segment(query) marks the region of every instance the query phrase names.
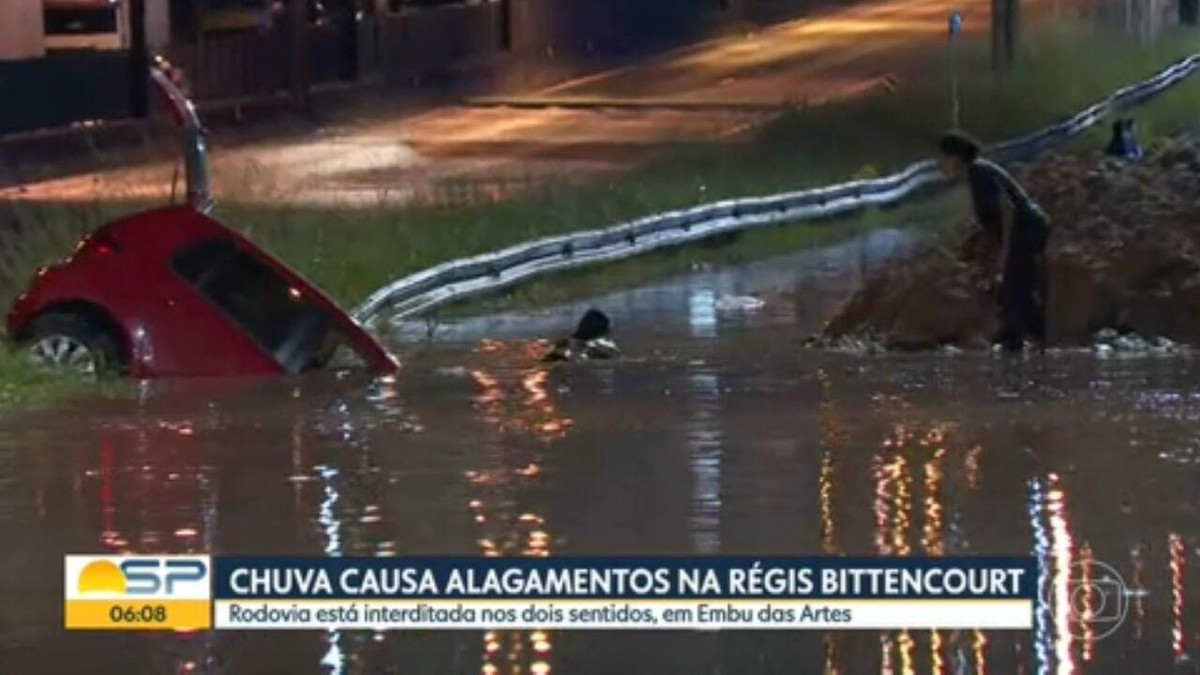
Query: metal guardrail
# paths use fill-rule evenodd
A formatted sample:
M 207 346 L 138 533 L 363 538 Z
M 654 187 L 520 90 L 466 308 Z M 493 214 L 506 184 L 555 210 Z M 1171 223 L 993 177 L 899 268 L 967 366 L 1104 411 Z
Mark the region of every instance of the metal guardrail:
M 387 309 L 393 317 L 417 315 L 454 300 L 502 289 L 542 274 L 604 262 L 614 261 L 761 225 L 786 223 L 844 214 L 870 206 L 892 205 L 915 193 L 920 188 L 943 180 L 934 162 L 927 159 L 890 176 L 780 194 L 723 201 L 650 216 L 600 229 L 556 236 L 516 245 L 499 251 L 443 263 L 398 280 L 379 289 L 353 311 L 355 318 L 366 323 Z M 1147 80 L 1119 89 L 1110 96 L 1063 121 L 1030 134 L 989 147 L 988 154 L 1006 162 L 1028 158 L 1049 147 L 1078 136 L 1115 111 L 1142 103 L 1200 71 L 1200 53 L 1179 61 Z

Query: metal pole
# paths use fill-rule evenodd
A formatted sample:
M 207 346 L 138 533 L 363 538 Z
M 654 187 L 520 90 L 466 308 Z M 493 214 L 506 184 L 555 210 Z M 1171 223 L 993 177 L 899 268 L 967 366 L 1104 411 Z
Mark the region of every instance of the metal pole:
M 301 111 L 308 111 L 309 78 L 308 21 L 308 0 L 288 0 L 288 13 L 290 33 L 289 49 L 292 93 L 294 105 Z
M 206 55 L 207 45 L 205 24 L 207 13 L 206 0 L 196 0 L 194 7 L 195 35 L 195 46 L 194 73 L 189 74 L 191 85 L 191 95 L 199 99 L 207 94 L 208 90 L 204 86 L 206 75 Z
M 191 100 L 171 80 L 167 74 L 158 68 L 151 68 L 149 72 L 151 80 L 166 98 L 174 124 L 181 130 L 188 201 L 194 207 L 203 212 L 208 211 L 213 203 L 210 187 L 206 133 Z
M 949 15 L 949 68 L 951 104 L 951 128 L 960 129 L 960 103 L 958 87 L 958 57 L 958 42 L 962 27 L 962 16 L 957 10 Z
M 132 0 L 127 4 L 128 14 L 126 21 L 129 33 L 128 47 L 129 51 L 129 67 L 130 79 L 129 104 L 131 117 L 144 118 L 149 114 L 149 82 L 148 77 L 149 57 L 146 31 L 145 10 L 145 0 Z

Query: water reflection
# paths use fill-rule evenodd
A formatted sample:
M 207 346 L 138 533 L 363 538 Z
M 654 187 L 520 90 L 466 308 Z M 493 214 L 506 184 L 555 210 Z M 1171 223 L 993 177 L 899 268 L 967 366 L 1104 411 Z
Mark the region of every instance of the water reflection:
M 946 435 L 945 430 L 938 428 L 930 430 L 921 442 L 929 454 L 929 458 L 924 465 L 924 527 L 922 545 L 926 556 L 942 556 L 944 552 L 942 533 L 942 473 L 941 464 L 948 451 L 944 444 Z M 943 634 L 935 629 L 930 636 L 930 645 L 929 649 L 932 673 L 942 673 L 945 667 L 943 659 Z
M 1200 364 L 1180 360 L 1164 366 L 1054 357 L 1017 398 L 1001 395 L 1009 381 L 1000 364 L 983 356 L 865 358 L 798 352 L 765 327 L 718 322 L 717 337 L 693 340 L 690 319 L 676 315 L 678 337 L 661 339 L 673 358 L 547 368 L 536 360 L 540 344 L 518 341 L 477 343 L 472 350 L 413 359 L 399 380 L 372 383 L 335 379 L 228 392 L 148 392 L 142 400 L 79 404 L 67 426 L 59 413 L 0 426 L 0 537 L 21 555 L 1 554 L 0 673 L 65 672 L 75 663 L 96 663 L 99 675 L 186 670 L 229 673 L 571 673 L 720 671 L 742 673 L 1171 673 L 1196 644 L 1195 558 L 1200 514 L 1195 498 L 1198 465 L 1177 460 L 1194 443 L 1200 411 Z M 1033 553 L 1042 565 L 1039 584 L 1051 601 L 1037 613 L 1033 633 L 925 631 L 759 634 L 490 631 L 436 634 L 327 632 L 115 637 L 94 640 L 60 631 L 61 553 L 88 550 L 200 551 L 287 555 L 490 555 L 747 553 L 937 555 Z M 1076 563 L 1090 560 L 1113 564 L 1133 587 L 1128 624 L 1109 638 L 1071 616 L 1103 611 L 1093 598 L 1072 591 L 1093 580 Z
M 1038 665 L 1040 673 L 1073 673 L 1077 670 L 1074 659 L 1074 627 L 1071 622 L 1074 599 L 1072 595 L 1071 572 L 1075 569 L 1073 543 L 1067 515 L 1064 492 L 1057 474 L 1050 474 L 1043 479 L 1033 481 L 1033 516 L 1039 523 L 1045 518 L 1045 529 L 1035 528 L 1044 533 L 1034 552 L 1045 575 L 1041 586 L 1045 602 L 1042 609 L 1043 617 L 1038 626 Z
M 882 445 L 891 456 L 885 454 L 878 456 L 876 469 L 878 508 L 883 509 L 879 519 L 883 530 L 879 536 L 883 544 L 881 553 L 897 556 L 911 556 L 909 538 L 912 522 L 911 477 L 907 459 L 904 454 L 911 433 L 902 423 L 895 427 L 891 436 L 884 438 Z M 889 648 L 895 648 L 898 652 L 897 672 L 907 675 L 915 673 L 914 657 L 915 645 L 913 638 L 908 630 L 902 630 L 885 644 Z
M 482 365 L 470 372 L 476 388 L 475 407 L 482 424 L 483 465 L 464 473 L 473 495 L 467 505 L 481 535 L 477 539 L 480 554 L 491 557 L 513 556 L 546 557 L 554 553 L 553 538 L 535 497 L 554 443 L 567 435 L 574 421 L 559 412 L 549 388 L 550 370 L 536 360 L 544 350 L 543 343 L 503 343 L 487 341 L 480 343 L 475 352 L 485 357 Z M 496 673 L 548 675 L 552 672 L 553 637 L 550 631 L 539 629 L 530 631 L 492 630 L 484 633 L 481 657 L 481 672 L 485 675 Z
M 691 529 L 697 554 L 714 555 L 721 552 L 722 476 L 722 434 L 719 421 L 720 409 L 720 381 L 718 375 L 701 365 L 693 365 L 688 379 L 692 412 L 687 434 L 690 453 L 691 481 L 693 488 L 692 522 Z
M 116 555 L 212 554 L 218 530 L 218 490 L 212 467 L 199 460 L 194 447 L 195 423 L 189 418 L 156 417 L 141 400 L 131 420 L 113 424 L 102 423 L 95 431 L 96 446 L 74 471 L 72 490 L 78 514 L 96 514 L 93 522 L 95 543 L 89 550 Z M 210 632 L 178 631 L 152 636 L 149 657 L 156 670 L 184 673 L 210 673 L 216 668 L 216 637 Z M 42 496 L 54 488 L 44 483 L 37 491 Z M 43 518 L 50 514 L 40 507 Z
M 1170 559 L 1170 580 L 1172 601 L 1171 608 L 1171 644 L 1176 663 L 1182 663 L 1187 656 L 1186 643 L 1184 631 L 1184 610 L 1185 596 L 1183 574 L 1186 562 L 1186 554 L 1181 536 L 1176 533 L 1170 533 L 1168 537 L 1168 547 Z
M 338 477 L 338 470 L 324 465 L 315 467 L 315 471 L 323 486 L 323 498 L 320 503 L 317 520 L 322 530 L 324 541 L 323 552 L 330 557 L 342 557 L 342 550 L 340 514 L 337 512 L 340 495 L 335 483 Z M 342 632 L 335 629 L 328 632 L 328 648 L 321 660 L 321 665 L 329 669 L 332 675 L 342 675 L 345 667 L 345 660 L 342 648 Z
M 838 455 L 845 450 L 849 436 L 844 426 L 834 399 L 832 382 L 828 373 L 823 370 L 817 374 L 820 388 L 819 400 L 821 463 L 818 481 L 818 492 L 820 523 L 820 545 L 822 555 L 832 556 L 840 553 L 837 543 L 837 530 L 835 514 Z M 829 632 L 824 635 L 824 675 L 836 675 L 841 672 L 841 641 L 837 633 Z
M 688 320 L 692 336 L 699 338 L 714 338 L 717 334 L 716 294 L 713 289 L 701 289 L 690 292 L 688 303 Z

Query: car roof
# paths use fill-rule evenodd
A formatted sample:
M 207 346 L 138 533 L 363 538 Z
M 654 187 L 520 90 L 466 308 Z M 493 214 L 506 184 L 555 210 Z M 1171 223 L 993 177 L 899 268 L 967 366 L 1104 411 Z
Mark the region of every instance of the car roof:
M 180 247 L 207 237 L 224 234 L 231 231 L 220 223 L 188 206 L 167 206 L 126 216 L 100 227 L 96 232 L 114 240 L 124 248 L 136 249 L 141 255 L 168 259 L 175 254 Z
M 160 260 L 165 266 L 184 247 L 215 237 L 221 237 L 235 241 L 242 250 L 250 253 L 319 303 L 341 314 L 346 313 L 331 298 L 297 272 L 256 244 L 214 218 L 186 205 L 178 205 L 154 209 L 131 215 L 106 224 L 97 230 L 97 234 L 102 234 L 124 248 L 135 250 L 141 255 Z

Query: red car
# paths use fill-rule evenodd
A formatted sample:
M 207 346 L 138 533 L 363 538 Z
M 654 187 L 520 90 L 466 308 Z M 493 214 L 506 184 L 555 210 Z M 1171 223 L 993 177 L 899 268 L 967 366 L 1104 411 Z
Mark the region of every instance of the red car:
M 38 362 L 92 372 L 110 369 L 140 378 L 164 377 L 296 374 L 345 360 L 378 372 L 395 372 L 398 362 L 343 310 L 317 288 L 257 246 L 208 215 L 209 203 L 203 134 L 190 104 L 158 69 L 154 76 L 188 134 L 188 204 L 147 211 L 106 224 L 84 239 L 66 263 L 42 269 L 8 314 L 8 335 Z

